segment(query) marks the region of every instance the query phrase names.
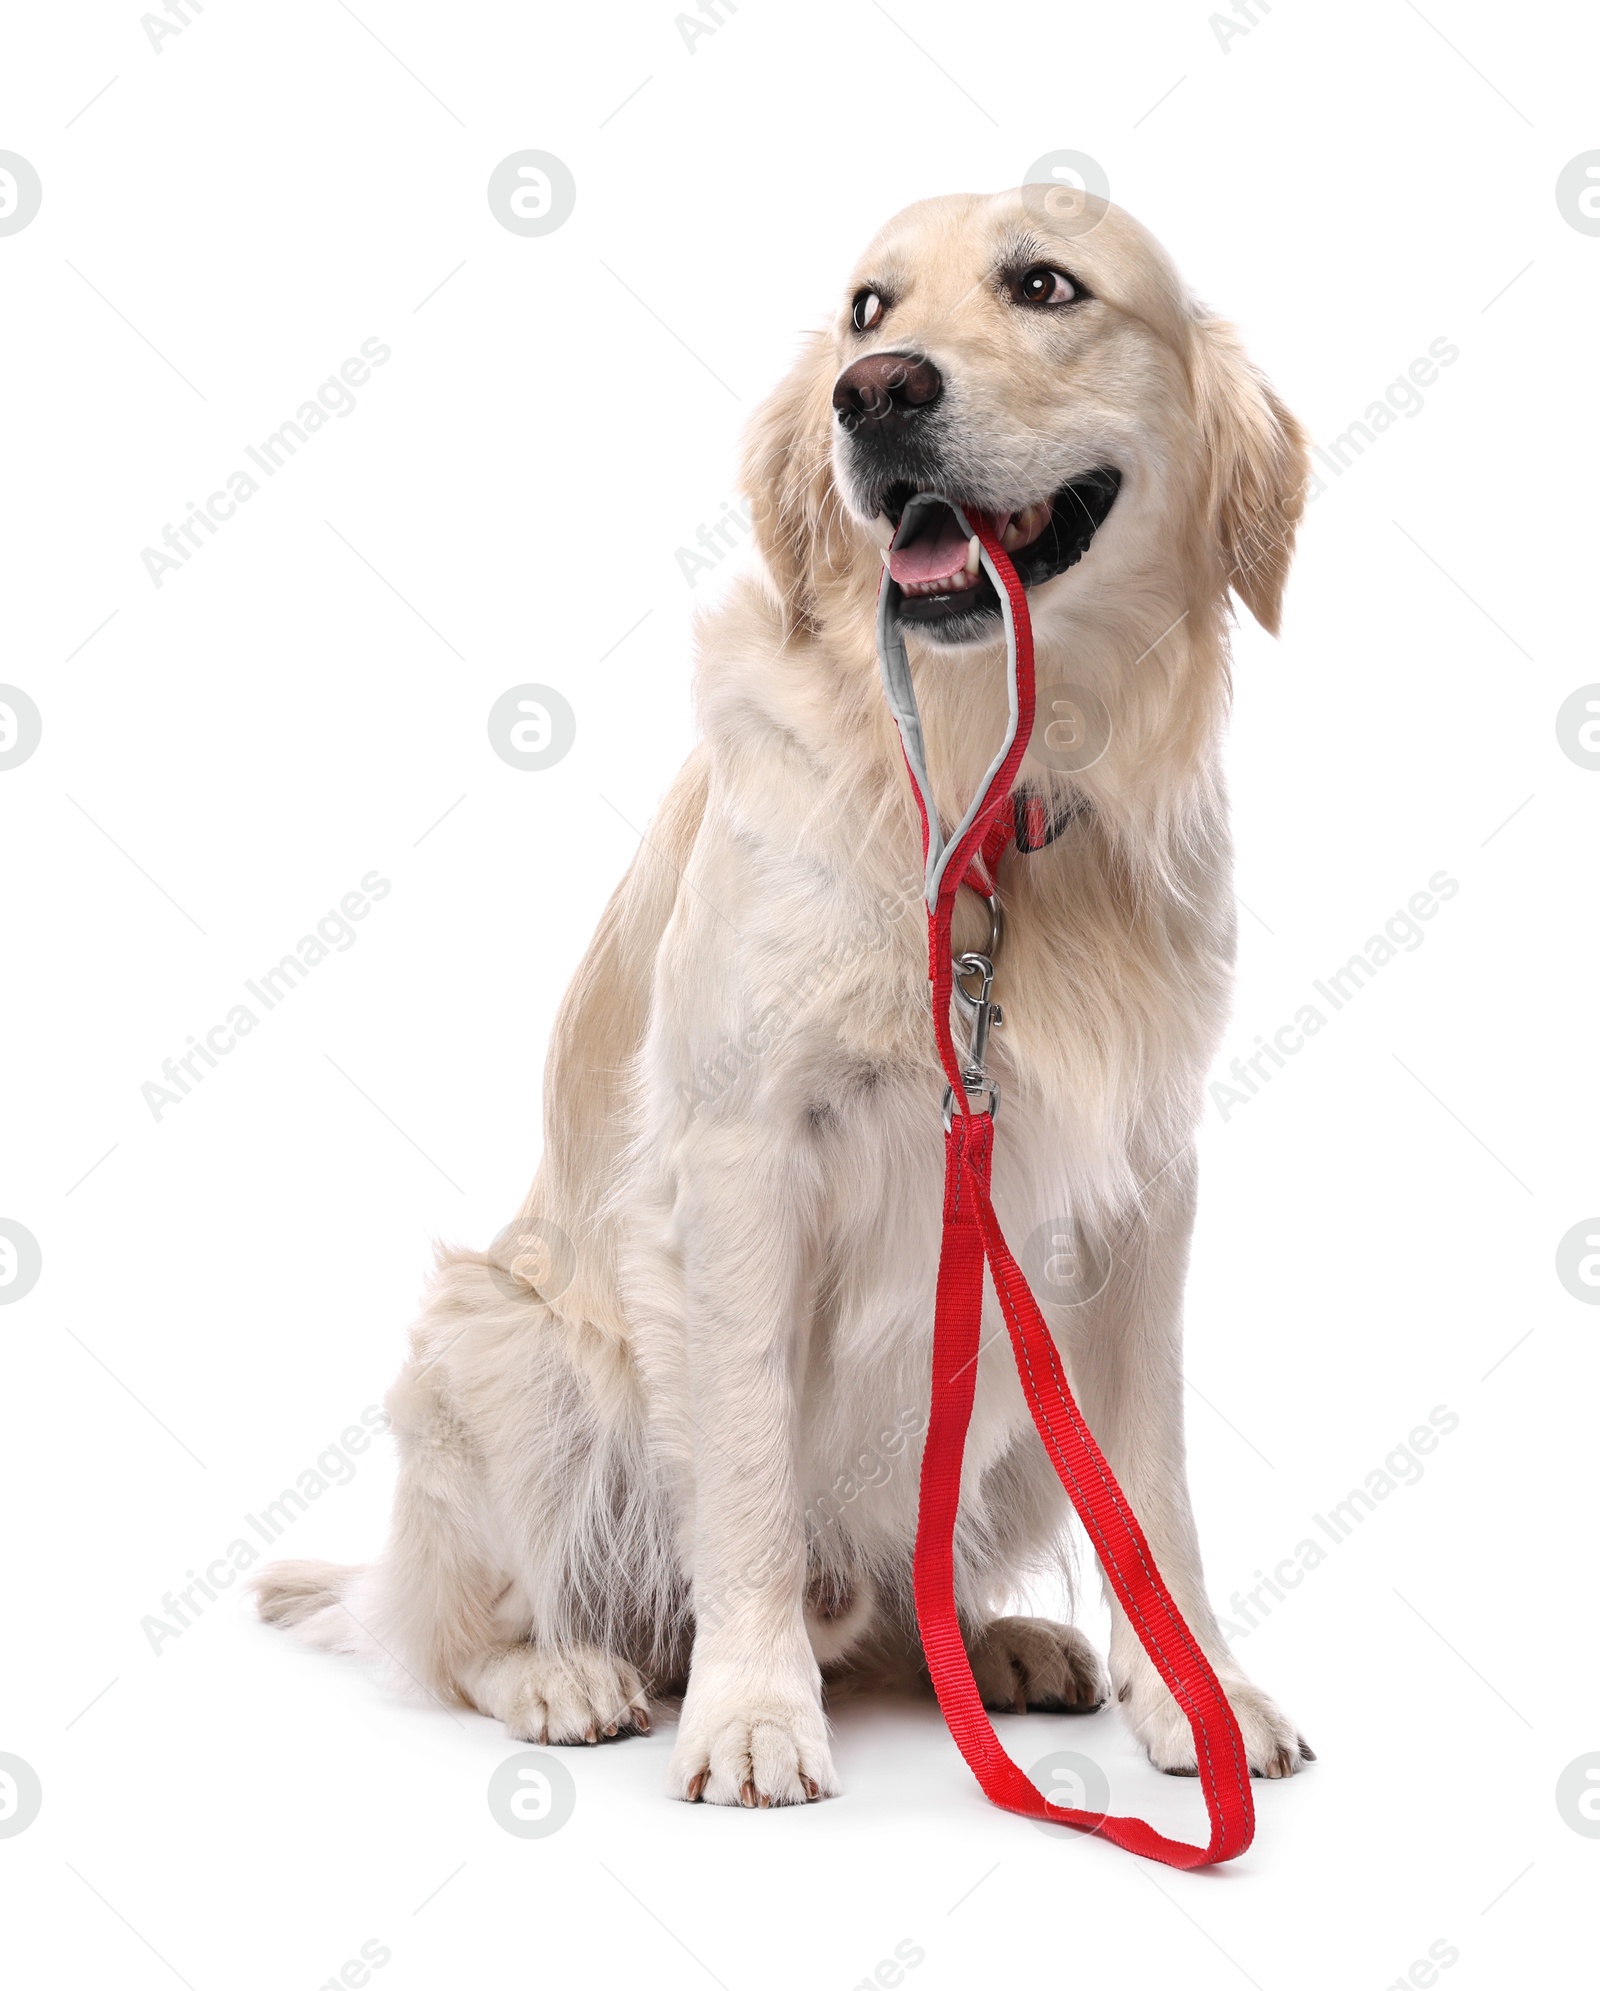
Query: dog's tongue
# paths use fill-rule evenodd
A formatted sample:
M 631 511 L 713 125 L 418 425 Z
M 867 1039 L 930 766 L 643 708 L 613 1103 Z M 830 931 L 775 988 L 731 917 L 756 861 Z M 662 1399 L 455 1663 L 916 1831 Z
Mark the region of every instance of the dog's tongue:
M 889 557 L 889 572 L 896 582 L 902 584 L 933 582 L 950 577 L 962 570 L 967 559 L 968 541 L 949 506 L 928 506 L 915 526 L 913 538 L 891 549 Z

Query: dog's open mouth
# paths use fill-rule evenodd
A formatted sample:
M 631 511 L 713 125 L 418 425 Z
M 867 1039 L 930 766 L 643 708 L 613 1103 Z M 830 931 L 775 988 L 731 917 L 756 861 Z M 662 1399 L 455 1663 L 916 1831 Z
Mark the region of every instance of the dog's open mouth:
M 967 538 L 949 505 L 923 507 L 908 539 L 886 552 L 886 564 L 901 593 L 900 619 L 920 624 L 975 620 L 1000 613 L 998 596 L 980 561 L 977 537 Z M 1114 504 L 1122 479 L 1119 470 L 1104 466 L 1062 486 L 1051 497 L 1002 514 L 961 504 L 969 520 L 981 514 L 1007 551 L 1024 586 L 1036 587 L 1079 562 Z M 883 514 L 894 531 L 916 487 L 899 482 L 885 494 Z

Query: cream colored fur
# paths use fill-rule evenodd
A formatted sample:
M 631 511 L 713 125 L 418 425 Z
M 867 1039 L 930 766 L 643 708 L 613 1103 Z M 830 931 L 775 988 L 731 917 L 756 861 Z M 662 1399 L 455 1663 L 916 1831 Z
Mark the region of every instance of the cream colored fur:
M 1059 242 L 1020 194 L 927 201 L 890 223 L 750 429 L 743 466 L 764 567 L 698 628 L 700 743 L 667 796 L 568 993 L 548 1055 L 544 1157 L 521 1212 L 493 1253 L 445 1250 L 389 1406 L 401 1457 L 389 1546 L 370 1568 L 280 1563 L 259 1582 L 262 1612 L 322 1646 L 361 1652 L 535 1741 L 570 1742 L 648 1725 L 647 1696 L 686 1690 L 669 1780 L 674 1795 L 765 1805 L 834 1791 L 820 1677 L 916 1677 L 919 1659 L 909 1587 L 941 1207 L 940 1077 L 930 1027 L 917 829 L 904 767 L 877 680 L 873 611 L 880 567 L 829 398 L 846 361 L 877 349 L 928 354 L 946 379 L 955 489 L 985 503 L 1020 505 L 1105 462 L 1123 471 L 1119 497 L 1082 563 L 1032 592 L 1039 683 L 1089 686 L 1113 719 L 1108 751 L 1071 780 L 1025 766 L 1030 783 L 1091 806 L 1045 851 L 1005 860 L 995 1200 L 1013 1247 L 1065 1212 L 1111 1241 L 1112 1276 L 1095 1299 L 1051 1316 L 1073 1386 L 1181 1606 L 1228 1688 L 1256 1771 L 1286 1775 L 1302 1758 L 1293 1727 L 1239 1671 L 1208 1604 L 1184 1473 L 1180 1322 L 1202 1085 L 1227 1006 L 1235 927 L 1220 746 L 1228 698 L 1229 590 L 1274 630 L 1307 471 L 1302 434 L 1222 325 L 1196 306 L 1156 243 L 1119 209 Z M 1107 1693 L 1103 1662 L 1071 1627 L 1000 1615 L 1029 1577 L 1065 1568 L 1068 1510 L 1030 1423 L 997 1316 L 986 1324 L 958 1535 L 958 1588 L 984 1696 L 996 1705 L 1091 1705 Z M 1003 730 L 1005 657 L 998 641 L 955 649 L 911 637 L 912 659 L 942 814 L 959 817 Z M 1155 1764 L 1193 1770 L 1187 1725 L 1116 1609 L 1108 1677 Z M 1052 317 L 1020 310 L 992 275 L 1020 236 L 1089 286 L 1095 301 Z M 893 281 L 897 303 L 879 335 L 852 331 L 849 300 L 862 283 Z M 561 1291 L 540 1264 L 535 1220 L 571 1239 L 576 1271 Z M 963 893 L 959 945 L 984 938 L 982 910 Z

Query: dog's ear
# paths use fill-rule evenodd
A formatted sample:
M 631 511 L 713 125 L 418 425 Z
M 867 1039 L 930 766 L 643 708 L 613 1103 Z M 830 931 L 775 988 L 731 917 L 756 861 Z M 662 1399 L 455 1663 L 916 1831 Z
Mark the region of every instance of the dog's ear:
M 754 536 L 789 629 L 815 626 L 816 594 L 829 528 L 839 523 L 831 455 L 833 413 L 831 391 L 835 364 L 829 336 L 820 332 L 809 335 L 795 366 L 755 412 L 745 432 L 740 471 L 740 491 L 748 499 Z
M 1207 525 L 1225 580 L 1266 631 L 1276 635 L 1297 526 L 1304 509 L 1310 472 L 1308 439 L 1298 423 L 1245 354 L 1233 326 L 1198 313 L 1191 321 L 1191 382 L 1207 471 L 1206 491 Z

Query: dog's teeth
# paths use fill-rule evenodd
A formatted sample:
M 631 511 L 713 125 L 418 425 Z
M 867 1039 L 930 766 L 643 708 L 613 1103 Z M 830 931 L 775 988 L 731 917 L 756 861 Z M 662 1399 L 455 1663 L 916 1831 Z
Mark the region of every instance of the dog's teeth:
M 896 529 L 881 512 L 867 522 L 866 529 L 882 548 L 888 548 L 892 543 Z
M 891 562 L 890 550 L 887 546 L 880 546 L 880 557 L 883 565 L 886 570 L 890 568 Z
M 1009 551 L 1030 543 L 1043 529 L 1049 514 L 1048 503 L 1035 502 L 1013 515 L 1002 533 L 1002 544 Z
M 965 570 L 969 576 L 976 576 L 979 570 L 980 560 L 980 541 L 978 535 L 972 534 L 968 544 Z

